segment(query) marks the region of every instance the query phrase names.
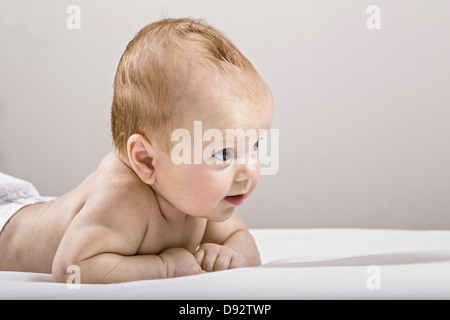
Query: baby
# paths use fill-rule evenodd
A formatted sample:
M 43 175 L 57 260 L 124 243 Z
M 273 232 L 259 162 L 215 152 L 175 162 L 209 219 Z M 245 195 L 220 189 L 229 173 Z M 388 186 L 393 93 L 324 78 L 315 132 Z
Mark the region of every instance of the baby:
M 0 173 L 0 270 L 51 273 L 55 282 L 67 282 L 72 267 L 77 265 L 82 283 L 107 283 L 176 277 L 241 267 L 258 266 L 261 262 L 256 244 L 247 227 L 234 213 L 235 209 L 249 197 L 259 183 L 261 170 L 257 148 L 260 137 L 248 137 L 248 146 L 242 156 L 237 151 L 237 142 L 226 134 L 227 129 L 257 130 L 269 128 L 274 112 L 271 92 L 252 65 L 233 44 L 218 31 L 202 22 L 191 19 L 164 19 L 144 27 L 128 45 L 119 63 L 115 77 L 111 121 L 115 150 L 102 159 L 97 169 L 76 188 L 56 199 L 41 197 L 30 183 Z M 178 127 L 194 134 L 194 124 L 200 122 L 204 131 L 210 129 L 223 133 L 224 141 L 205 139 L 200 146 L 203 162 L 174 161 L 176 140 L 172 134 Z M 250 161 L 232 161 L 243 156 Z

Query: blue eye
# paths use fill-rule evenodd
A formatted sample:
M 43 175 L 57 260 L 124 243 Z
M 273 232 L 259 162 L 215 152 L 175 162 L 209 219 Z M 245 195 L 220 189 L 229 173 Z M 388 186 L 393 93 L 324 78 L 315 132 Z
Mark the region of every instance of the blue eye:
M 252 150 L 253 151 L 257 151 L 259 147 L 259 141 L 258 141 L 253 145 Z
M 226 148 L 214 154 L 214 157 L 219 160 L 224 161 L 226 161 L 230 159 L 233 153 L 231 148 Z

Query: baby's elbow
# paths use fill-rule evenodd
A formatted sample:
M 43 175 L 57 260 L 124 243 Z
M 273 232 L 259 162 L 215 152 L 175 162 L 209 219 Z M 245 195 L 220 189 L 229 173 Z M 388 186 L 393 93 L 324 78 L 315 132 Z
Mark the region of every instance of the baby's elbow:
M 68 279 L 67 268 L 64 268 L 64 264 L 62 263 L 61 259 L 57 259 L 55 256 L 52 267 L 52 278 L 54 282 L 63 283 L 67 282 Z
M 81 280 L 80 275 L 80 267 L 76 264 L 72 264 L 67 261 L 60 256 L 56 255 L 53 262 L 52 267 L 52 278 L 54 282 L 63 283 L 80 283 Z

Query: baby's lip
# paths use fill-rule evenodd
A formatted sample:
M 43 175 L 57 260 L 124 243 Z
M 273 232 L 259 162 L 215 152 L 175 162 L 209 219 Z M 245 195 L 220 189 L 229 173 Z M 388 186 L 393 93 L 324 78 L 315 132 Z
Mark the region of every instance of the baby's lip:
M 240 205 L 244 202 L 245 198 L 245 194 L 239 194 L 237 195 L 229 196 L 225 197 L 225 201 L 226 200 L 230 203 L 237 206 Z

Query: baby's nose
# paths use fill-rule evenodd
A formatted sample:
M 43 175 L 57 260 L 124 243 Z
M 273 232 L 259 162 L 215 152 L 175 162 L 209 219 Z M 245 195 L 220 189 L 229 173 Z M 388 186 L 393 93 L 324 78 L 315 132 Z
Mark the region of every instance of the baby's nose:
M 248 180 L 250 180 L 254 178 L 258 175 L 259 169 L 259 165 L 256 163 L 247 163 L 245 164 L 238 164 L 239 167 L 236 173 L 235 180 L 238 182 Z

